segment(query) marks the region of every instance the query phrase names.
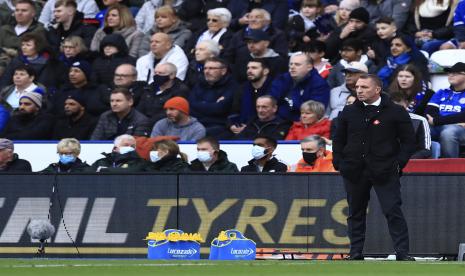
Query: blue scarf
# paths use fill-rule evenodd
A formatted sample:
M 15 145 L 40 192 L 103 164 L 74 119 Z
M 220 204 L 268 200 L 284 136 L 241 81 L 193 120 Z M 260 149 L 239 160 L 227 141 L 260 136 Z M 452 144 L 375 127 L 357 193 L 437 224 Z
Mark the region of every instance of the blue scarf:
M 378 75 L 383 82 L 383 87 L 388 87 L 390 82 L 390 79 L 394 71 L 398 66 L 403 65 L 409 63 L 411 59 L 411 55 L 410 52 L 406 52 L 396 57 L 390 56 L 387 59 L 387 64 L 379 70 Z

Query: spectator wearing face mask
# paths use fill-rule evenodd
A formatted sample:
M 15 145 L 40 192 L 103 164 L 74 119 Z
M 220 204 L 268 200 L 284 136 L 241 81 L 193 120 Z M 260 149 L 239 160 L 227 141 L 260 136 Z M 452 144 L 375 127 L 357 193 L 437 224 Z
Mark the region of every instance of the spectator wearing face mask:
M 149 155 L 151 163 L 147 166 L 146 171 L 168 172 L 188 172 L 189 170 L 188 158 L 186 154 L 181 152 L 178 145 L 175 141 L 169 140 L 161 140 L 154 143 L 152 151 L 150 151 Z
M 219 146 L 219 142 L 215 138 L 209 137 L 205 137 L 198 140 L 197 143 L 197 158 L 191 162 L 190 169 L 192 171 L 215 172 L 229 173 L 238 172 L 238 169 L 236 165 L 228 160 L 226 152 L 220 150 Z
M 136 141 L 134 137 L 128 134 L 124 134 L 117 137 L 114 141 L 114 147 L 111 153 L 101 153 L 105 156 L 98 160 L 93 163 L 89 170 L 93 172 L 125 172 L 129 173 L 136 172 L 141 172 L 146 170 L 147 162 L 139 156 L 135 150 L 136 148 Z
M 259 135 L 254 138 L 251 154 L 253 158 L 248 163 L 248 165 L 241 168 L 241 172 L 287 172 L 287 166 L 279 161 L 274 157 L 273 153 L 277 146 L 277 142 L 274 138 L 264 135 Z
M 59 161 L 51 164 L 40 172 L 45 173 L 61 173 L 80 172 L 85 170 L 90 166 L 86 163 L 81 161 L 79 155 L 81 151 L 81 147 L 80 143 L 77 139 L 73 138 L 63 138 L 57 145 L 57 152 L 59 157 Z
M 336 172 L 332 164 L 332 152 L 326 150 L 326 143 L 324 139 L 318 135 L 312 135 L 303 139 L 300 144 L 301 144 L 302 154 L 303 158 L 296 164 L 291 166 L 288 171 L 291 172 Z

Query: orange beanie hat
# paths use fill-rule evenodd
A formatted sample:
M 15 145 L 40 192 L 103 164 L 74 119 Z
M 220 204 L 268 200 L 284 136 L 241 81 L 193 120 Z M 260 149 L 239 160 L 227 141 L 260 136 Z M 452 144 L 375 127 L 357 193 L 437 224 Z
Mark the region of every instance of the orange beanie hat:
M 165 102 L 164 107 L 164 109 L 171 108 L 176 109 L 186 114 L 187 115 L 189 115 L 189 104 L 187 100 L 185 98 L 177 96 L 178 97 L 174 97 Z

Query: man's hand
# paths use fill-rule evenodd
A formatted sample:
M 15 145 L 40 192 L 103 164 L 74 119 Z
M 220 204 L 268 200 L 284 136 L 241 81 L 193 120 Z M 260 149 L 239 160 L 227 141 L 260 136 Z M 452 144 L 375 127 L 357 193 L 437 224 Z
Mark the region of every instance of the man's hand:
M 355 31 L 355 29 L 352 24 L 347 24 L 342 30 L 340 35 L 340 39 L 344 39 L 350 35 L 351 33 Z
M 246 13 L 245 15 L 241 17 L 238 21 L 240 25 L 248 25 L 249 23 L 249 18 L 248 20 L 249 13 Z
M 434 126 L 434 118 L 428 114 L 426 114 L 427 122 L 428 120 L 429 125 Z
M 240 126 L 234 125 L 233 124 L 230 128 L 231 132 L 232 132 L 237 135 L 238 134 L 244 130 L 246 126 L 245 124 L 241 124 Z

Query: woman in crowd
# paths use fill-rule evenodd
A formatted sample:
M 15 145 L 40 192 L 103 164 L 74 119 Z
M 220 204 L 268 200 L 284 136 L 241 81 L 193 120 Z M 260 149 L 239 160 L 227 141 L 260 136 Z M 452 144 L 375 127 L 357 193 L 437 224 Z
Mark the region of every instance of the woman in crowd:
M 338 26 L 341 26 L 347 23 L 348 23 L 350 12 L 355 9 L 359 7 L 360 7 L 360 2 L 357 0 L 343 0 L 339 3 L 339 7 L 337 11 L 335 16 L 335 20 Z
M 418 68 L 422 74 L 424 80 L 429 80 L 428 61 L 422 53 L 417 49 L 413 39 L 407 36 L 401 34 L 397 34 L 391 41 L 390 54 L 387 58 L 386 65 L 381 68 L 378 72 L 378 75 L 381 79 L 385 87 L 388 87 L 389 83 L 391 82 L 393 73 L 399 66 L 407 64 L 415 64 Z
M 142 32 L 138 31 L 133 17 L 130 11 L 127 7 L 120 4 L 114 4 L 109 7 L 104 18 L 104 27 L 96 31 L 91 43 L 91 50 L 96 52 L 99 51 L 101 42 L 106 35 L 114 33 L 119 34 L 124 38 L 129 50 L 129 55 L 135 58 L 137 58 L 146 52 L 141 46 L 144 36 Z
M 44 37 L 38 34 L 32 33 L 28 33 L 21 36 L 21 51 L 19 55 L 13 59 L 7 67 L 3 75 L 0 83 L 0 87 L 4 87 L 13 83 L 13 76 L 17 67 L 25 65 L 30 66 L 35 71 L 35 82 L 40 83 L 47 88 L 47 91 L 52 93 L 62 86 L 62 84 L 66 83 L 66 66 L 52 53 L 48 49 L 47 43 Z
M 175 11 L 171 6 L 161 6 L 155 13 L 155 22 L 152 28 L 149 33 L 150 36 L 156 33 L 160 32 L 168 34 L 171 38 L 175 44 L 182 48 L 190 38 L 192 34 L 190 30 L 186 26 L 184 22 L 180 20 Z
M 61 52 L 59 58 L 68 68 L 75 62 L 79 60 L 85 60 L 89 61 L 90 57 L 88 50 L 82 38 L 78 36 L 70 36 L 65 38 L 60 48 Z
M 195 48 L 194 54 L 195 58 L 190 61 L 187 73 L 186 82 L 187 85 L 192 88 L 203 76 L 204 72 L 203 68 L 206 60 L 213 57 L 218 57 L 220 53 L 220 46 L 216 41 L 212 40 L 204 40 L 199 42 Z
M 150 153 L 150 159 L 151 163 L 145 168 L 149 171 L 172 172 L 185 172 L 189 171 L 188 159 L 186 154 L 181 152 L 177 143 L 171 140 L 162 140 L 154 143 L 153 149 Z
M 325 108 L 323 104 L 316 101 L 310 100 L 305 102 L 301 106 L 301 114 L 299 122 L 294 122 L 289 131 L 287 136 L 286 136 L 285 140 L 301 140 L 306 137 L 314 134 L 319 135 L 326 138 L 330 138 L 331 121 L 324 117 L 325 112 Z
M 59 162 L 50 164 L 47 168 L 44 169 L 40 172 L 47 173 L 62 173 L 81 172 L 90 166 L 87 163 L 83 162 L 79 159 L 79 155 L 81 151 L 81 147 L 80 143 L 77 139 L 73 138 L 66 138 L 59 141 L 57 145 L 57 151 L 59 158 Z
M 217 42 L 220 46 L 221 51 L 224 50 L 231 39 L 234 33 L 228 29 L 231 21 L 231 14 L 228 9 L 224 8 L 217 8 L 207 11 L 207 27 L 195 33 L 194 34 L 186 45 L 185 50 L 188 53 L 193 53 L 194 47 L 199 43 L 205 40 L 213 40 Z
M 435 92 L 428 88 L 428 84 L 422 79 L 421 73 L 414 65 L 410 64 L 400 66 L 393 75 L 393 79 L 388 89 L 389 93 L 402 92 L 406 97 L 409 103 L 408 107 L 408 111 L 423 116 L 427 104 Z
M 138 30 L 139 30 L 145 34 L 149 34 L 150 30 L 154 27 L 154 14 L 157 9 L 164 5 L 169 5 L 175 8 L 182 4 L 183 0 L 147 0 L 142 6 L 138 12 L 135 18 Z

